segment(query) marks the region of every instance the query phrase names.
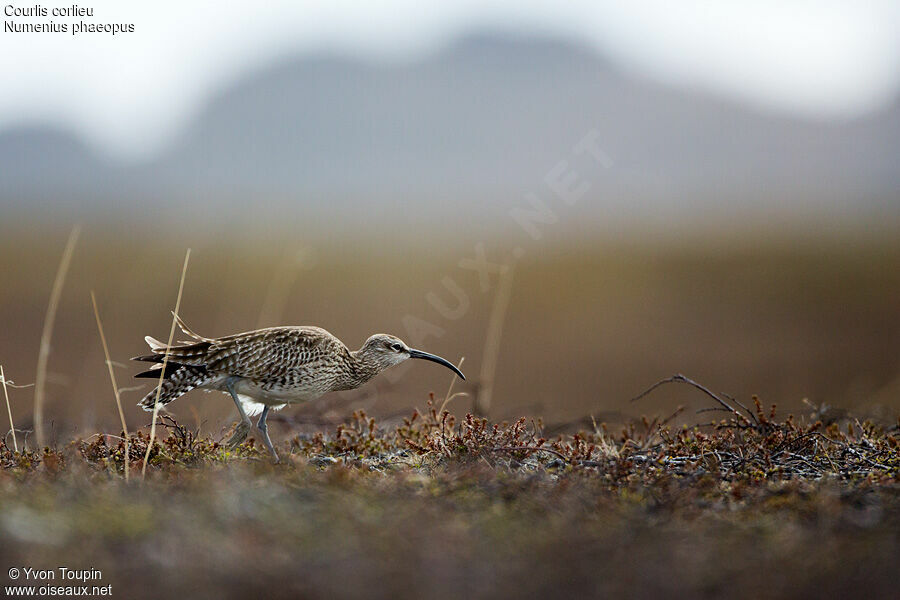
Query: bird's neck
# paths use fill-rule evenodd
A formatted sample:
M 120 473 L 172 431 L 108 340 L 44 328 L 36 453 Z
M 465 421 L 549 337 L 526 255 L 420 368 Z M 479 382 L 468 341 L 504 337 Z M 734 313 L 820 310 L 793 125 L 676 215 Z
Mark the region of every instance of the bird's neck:
M 353 389 L 361 386 L 371 379 L 381 371 L 381 366 L 369 355 L 361 350 L 349 352 L 347 359 L 347 367 L 344 371 L 341 383 L 344 389 Z

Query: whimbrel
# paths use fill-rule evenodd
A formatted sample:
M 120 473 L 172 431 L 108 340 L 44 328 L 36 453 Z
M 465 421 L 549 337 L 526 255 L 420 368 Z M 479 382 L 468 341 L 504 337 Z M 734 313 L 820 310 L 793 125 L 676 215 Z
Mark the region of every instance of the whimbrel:
M 227 443 L 233 448 L 246 438 L 251 428 L 249 416 L 260 415 L 257 425 L 266 446 L 277 462 L 278 456 L 267 432 L 266 418 L 270 410 L 279 410 L 289 404 L 313 400 L 329 392 L 358 388 L 381 372 L 410 358 L 429 360 L 445 366 L 465 380 L 463 373 L 450 362 L 436 355 L 410 348 L 399 338 L 386 334 L 375 334 L 368 338 L 359 350 L 351 351 L 337 338 L 326 330 L 311 326 L 286 326 L 261 329 L 218 338 L 208 338 L 196 334 L 176 315 L 179 326 L 192 341 L 169 346 L 149 336 L 144 337 L 153 353 L 132 359 L 156 363 L 151 369 L 134 376 L 138 378 L 160 378 L 164 360 L 168 356 L 158 401 L 161 408 L 194 388 L 226 392 L 232 397 L 242 420 Z M 147 411 L 153 410 L 158 395 L 155 388 L 138 403 Z

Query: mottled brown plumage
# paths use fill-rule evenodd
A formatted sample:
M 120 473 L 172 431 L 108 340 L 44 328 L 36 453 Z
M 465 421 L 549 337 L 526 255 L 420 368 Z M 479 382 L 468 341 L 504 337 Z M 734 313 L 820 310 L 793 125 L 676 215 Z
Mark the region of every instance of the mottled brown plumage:
M 351 351 L 338 339 L 324 329 L 310 326 L 289 326 L 261 329 L 219 338 L 209 338 L 196 334 L 176 315 L 179 326 L 192 340 L 170 347 L 149 336 L 145 338 L 153 353 L 132 359 L 155 363 L 151 369 L 135 376 L 160 379 L 164 362 L 166 371 L 161 383 L 158 402 L 162 407 L 194 388 L 227 392 L 232 396 L 241 415 L 241 422 L 229 442 L 233 446 L 245 439 L 250 429 L 249 415 L 261 413 L 258 425 L 267 446 L 277 460 L 277 455 L 267 434 L 266 419 L 269 409 L 278 410 L 288 404 L 313 400 L 328 392 L 357 388 L 385 369 L 411 358 L 420 358 L 443 364 L 464 378 L 463 374 L 451 363 L 440 357 L 410 348 L 398 338 L 387 334 L 376 334 L 367 339 L 359 350 Z M 158 394 L 154 389 L 138 403 L 146 410 L 153 410 Z

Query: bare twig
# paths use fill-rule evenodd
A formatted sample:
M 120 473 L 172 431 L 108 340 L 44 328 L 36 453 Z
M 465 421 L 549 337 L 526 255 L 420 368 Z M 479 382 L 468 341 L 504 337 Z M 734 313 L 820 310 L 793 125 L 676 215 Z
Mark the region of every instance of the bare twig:
M 91 298 L 96 321 L 113 390 L 125 440 L 124 449 L 124 472 L 125 480 L 129 481 L 129 436 L 123 410 L 121 404 L 120 391 L 117 384 L 109 351 L 97 305 L 95 294 L 93 290 L 91 292 Z
M 50 349 L 50 344 L 57 311 L 63 287 L 75 247 L 80 234 L 80 226 L 76 225 L 72 229 L 63 253 L 53 285 L 44 322 L 39 351 L 35 383 L 34 404 L 34 414 L 33 418 L 36 441 L 39 449 L 44 446 L 43 413 L 45 394 L 46 372 Z
M 661 427 L 667 424 L 673 420 L 684 411 L 685 407 L 683 405 L 679 405 L 673 413 L 659 424 Z
M 123 393 L 124 392 L 130 392 L 135 391 L 142 390 L 146 387 L 143 385 L 135 385 L 137 386 L 124 387 L 120 387 L 118 390 L 119 394 Z
M 7 384 L 2 364 L 0 366 L 0 379 L 2 382 L 3 390 L 9 417 L 10 426 L 13 438 L 14 447 L 14 451 L 18 452 L 17 442 L 15 434 L 15 431 L 9 398 L 8 397 Z
M 34 383 L 26 384 L 22 384 L 20 385 L 15 383 L 14 380 L 8 379 L 4 381 L 6 382 L 6 387 L 14 389 L 24 389 L 34 387 Z
M 730 405 L 718 395 L 714 393 L 704 386 L 692 380 L 681 374 L 676 374 L 668 378 L 663 379 L 655 383 L 644 391 L 631 399 L 632 403 L 648 395 L 656 389 L 666 384 L 679 382 L 688 384 L 704 393 L 716 401 L 723 409 L 739 418 L 743 421 L 748 422 L 748 418 L 741 414 L 737 409 Z M 759 425 L 755 415 L 745 407 L 743 407 L 755 424 Z
M 157 419 L 159 411 L 159 401 L 165 376 L 169 355 L 168 350 L 164 356 L 156 393 L 153 409 L 150 435 L 142 467 L 142 478 L 145 477 L 146 470 L 149 457 L 155 439 Z M 172 345 L 179 312 L 185 279 L 191 251 L 188 247 L 185 257 L 171 326 L 167 344 L 167 348 Z

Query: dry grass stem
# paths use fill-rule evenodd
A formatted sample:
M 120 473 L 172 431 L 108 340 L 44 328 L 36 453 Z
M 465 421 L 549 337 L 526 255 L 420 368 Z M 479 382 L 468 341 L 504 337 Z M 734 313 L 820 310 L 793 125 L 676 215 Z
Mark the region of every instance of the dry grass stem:
M 482 416 L 488 415 L 491 407 L 494 379 L 496 371 L 504 321 L 511 296 L 515 261 L 507 266 L 501 275 L 489 320 L 483 355 L 478 392 L 475 397 L 473 408 L 474 414 Z
M 167 352 L 163 360 L 162 367 L 160 371 L 160 378 L 158 382 L 157 391 L 152 414 L 151 431 L 142 467 L 142 478 L 145 476 L 151 450 L 154 442 L 156 431 L 156 426 L 159 409 L 159 400 L 161 393 L 161 387 L 165 376 L 169 355 Z M 188 247 L 185 257 L 172 321 L 167 343 L 167 347 L 172 345 L 180 307 L 185 279 L 191 251 Z
M 447 404 L 453 399 L 457 397 L 464 397 L 469 394 L 463 393 L 452 394 L 453 388 L 458 378 L 458 376 L 454 373 L 451 378 L 451 381 L 439 412 L 443 412 Z M 466 357 L 461 357 L 460 361 L 456 366 L 460 371 Z
M 120 397 L 120 393 L 115 376 L 106 338 L 104 332 L 96 300 L 95 293 L 91 290 L 91 298 L 95 317 L 104 353 L 105 359 L 114 393 L 117 407 L 120 418 L 125 441 L 124 462 L 124 475 L 127 482 L 129 479 L 129 436 Z
M 299 276 L 300 270 L 307 267 L 307 252 L 304 248 L 293 252 L 287 251 L 276 269 L 269 284 L 257 322 L 257 328 L 278 325 L 282 319 L 289 295 Z
M 11 411 L 11 406 L 9 400 L 5 375 L 2 364 L 0 367 L 0 381 L 2 381 L 3 390 L 10 423 L 10 428 L 12 435 L 14 446 L 14 451 L 18 453 L 18 449 L 13 419 Z
M 53 285 L 43 326 L 38 359 L 35 383 L 34 404 L 34 429 L 36 441 L 39 448 L 43 446 L 45 442 L 43 424 L 43 411 L 45 399 L 46 372 L 50 349 L 50 345 L 57 311 L 62 291 L 73 253 L 80 234 L 80 226 L 76 225 L 72 229 L 63 253 Z

